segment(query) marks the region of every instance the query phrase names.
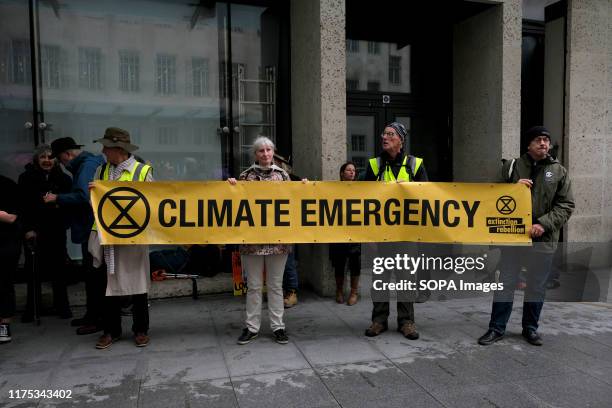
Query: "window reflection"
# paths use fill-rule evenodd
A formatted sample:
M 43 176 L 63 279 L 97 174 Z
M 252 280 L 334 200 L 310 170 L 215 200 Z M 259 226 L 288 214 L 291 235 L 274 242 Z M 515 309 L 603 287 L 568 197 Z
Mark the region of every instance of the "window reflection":
M 410 44 L 398 49 L 396 44 L 392 43 L 346 39 L 346 46 L 347 53 L 346 78 L 347 91 L 394 92 L 411 93 L 410 75 Z
M 119 90 L 126 92 L 138 92 L 140 89 L 139 81 L 140 73 L 140 59 L 138 51 L 120 50 L 119 53 Z
M 366 167 L 367 160 L 375 154 L 374 138 L 372 136 L 375 131 L 375 123 L 374 116 L 368 115 L 347 115 L 347 155 L 348 159 L 354 162 L 360 174 L 364 174 Z
M 129 130 L 134 143 L 141 147 L 136 153 L 144 160 L 152 162 L 156 179 L 188 179 L 197 175 L 200 179 L 220 179 L 223 173 L 221 143 L 219 135 L 221 104 L 219 96 L 219 30 L 218 21 L 222 21 L 226 5 L 220 4 L 205 8 L 187 0 L 126 2 L 117 1 L 95 2 L 64 0 L 57 15 L 48 2 L 39 2 L 42 95 L 45 122 L 52 124 L 52 130 L 45 134 L 47 141 L 70 135 L 92 152 L 99 153 L 102 148 L 92 140 L 102 137 L 105 127 L 116 126 Z M 11 74 L 13 81 L 27 82 L 29 71 L 29 42 L 15 37 L 10 48 Z M 17 28 L 7 27 L 8 36 Z
M 102 89 L 102 62 L 101 49 L 93 47 L 79 47 L 79 87 L 91 90 L 98 90 Z

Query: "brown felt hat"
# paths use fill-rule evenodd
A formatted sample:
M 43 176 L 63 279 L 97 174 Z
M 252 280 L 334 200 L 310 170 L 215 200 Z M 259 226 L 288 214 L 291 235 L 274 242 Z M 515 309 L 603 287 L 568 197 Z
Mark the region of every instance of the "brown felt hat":
M 129 132 L 123 129 L 115 127 L 110 127 L 105 130 L 104 137 L 93 141 L 102 144 L 106 147 L 118 147 L 123 149 L 128 152 L 132 152 L 138 149 L 138 146 L 131 144 L 130 136 Z

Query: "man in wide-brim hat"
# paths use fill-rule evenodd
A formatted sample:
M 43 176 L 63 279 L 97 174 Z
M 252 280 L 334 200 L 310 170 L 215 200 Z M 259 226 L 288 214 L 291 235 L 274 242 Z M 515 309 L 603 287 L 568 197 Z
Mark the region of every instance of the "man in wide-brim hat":
M 112 148 L 120 148 L 130 153 L 138 149 L 138 146 L 132 144 L 130 138 L 129 132 L 123 129 L 115 127 L 107 128 L 103 137 L 93 141 L 101 144 L 105 147 Z
M 148 333 L 149 325 L 148 300 L 148 291 L 150 286 L 149 265 L 149 250 L 147 245 L 100 245 L 98 226 L 94 225 L 91 232 L 89 249 L 94 259 L 94 266 L 106 266 L 107 282 L 103 323 L 104 334 L 100 337 L 96 345 L 96 349 L 105 349 L 120 338 L 122 332 L 121 321 L 121 296 L 131 295 L 133 304 L 132 310 L 133 322 L 132 329 L 136 346 L 143 347 L 147 345 L 149 341 Z M 106 129 L 104 136 L 94 141 L 103 145 L 103 152 L 107 158 L 107 163 L 99 167 L 94 180 L 136 182 L 152 181 L 151 166 L 138 161 L 131 153 L 139 148 L 131 143 L 129 132 L 119 128 L 111 127 Z

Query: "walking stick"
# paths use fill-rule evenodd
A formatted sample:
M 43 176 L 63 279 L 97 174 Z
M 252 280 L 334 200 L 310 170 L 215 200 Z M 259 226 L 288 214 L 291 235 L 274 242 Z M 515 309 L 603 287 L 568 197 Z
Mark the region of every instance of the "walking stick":
M 27 241 L 26 246 L 30 252 L 32 259 L 31 265 L 32 271 L 32 278 L 31 280 L 33 292 L 33 296 L 32 301 L 33 305 L 33 319 L 36 325 L 39 326 L 41 322 L 40 321 L 40 314 L 39 310 L 37 278 L 36 261 L 36 245 L 35 241 Z M 42 299 L 42 287 L 40 291 L 41 301 Z

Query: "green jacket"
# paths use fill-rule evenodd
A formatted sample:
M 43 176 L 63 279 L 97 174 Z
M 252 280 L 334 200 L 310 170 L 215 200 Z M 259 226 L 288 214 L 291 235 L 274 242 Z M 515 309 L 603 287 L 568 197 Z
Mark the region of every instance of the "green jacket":
M 559 239 L 560 230 L 568 221 L 575 207 L 571 184 L 567 171 L 557 160 L 549 156 L 536 164 L 526 152 L 520 158 L 503 162 L 501 173 L 501 181 L 515 183 L 520 179 L 532 179 L 534 185 L 531 190 L 532 206 L 532 222 L 541 224 L 546 229 L 542 236 L 532 241 L 546 243 L 539 248 L 547 252 L 553 252 Z

